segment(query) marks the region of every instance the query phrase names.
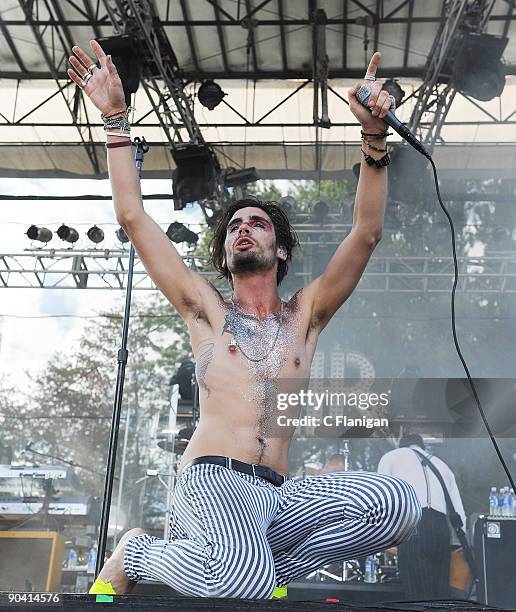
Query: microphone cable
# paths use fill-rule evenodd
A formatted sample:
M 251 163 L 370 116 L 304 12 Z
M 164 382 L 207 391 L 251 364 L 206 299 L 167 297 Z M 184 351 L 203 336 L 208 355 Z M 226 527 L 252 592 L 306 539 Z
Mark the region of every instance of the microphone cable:
M 498 444 L 489 424 L 481 404 L 476 388 L 472 379 L 466 362 L 462 354 L 457 335 L 455 317 L 455 295 L 459 277 L 458 266 L 456 251 L 455 230 L 452 219 L 449 213 L 443 203 L 440 192 L 437 170 L 434 162 L 430 154 L 424 155 L 429 161 L 432 167 L 436 191 L 440 206 L 446 216 L 450 226 L 451 234 L 452 250 L 454 266 L 454 278 L 451 295 L 451 320 L 453 339 L 456 350 L 465 372 L 470 385 L 478 409 L 498 457 L 513 489 L 516 491 L 515 482 L 500 451 Z

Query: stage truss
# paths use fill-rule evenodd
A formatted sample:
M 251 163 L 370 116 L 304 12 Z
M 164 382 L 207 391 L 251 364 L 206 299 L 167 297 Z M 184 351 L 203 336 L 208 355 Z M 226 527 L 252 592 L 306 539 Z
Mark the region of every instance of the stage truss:
M 431 144 L 441 141 L 443 127 L 447 142 L 487 141 L 475 131 L 492 129 L 491 142 L 507 140 L 504 134 L 515 122 L 514 96 L 509 91 L 496 108 L 452 92 L 443 78 L 442 67 L 448 56 L 449 42 L 471 15 L 471 6 L 477 6 L 483 31 L 510 38 L 504 57 L 506 76 L 516 75 L 515 1 L 511 0 L 381 0 L 367 4 L 359 0 L 307 0 L 250 0 L 240 3 L 224 0 L 168 1 L 122 0 L 5 0 L 0 17 L 3 56 L 0 77 L 5 94 L 0 105 L 0 167 L 4 176 L 105 177 L 104 153 L 99 150 L 103 135 L 97 112 L 66 74 L 71 46 L 76 43 L 86 47 L 89 39 L 128 33 L 142 42 L 147 65 L 136 100 L 135 126 L 148 141 L 162 146 L 145 162 L 143 177 L 170 175 L 174 165 L 169 152 L 173 142 L 204 139 L 216 148 L 222 167 L 256 166 L 265 178 L 328 177 L 342 164 L 348 171 L 351 163 L 327 144 L 357 141 L 356 121 L 344 104 L 348 84 L 362 77 L 367 57 L 376 49 L 383 51 L 382 77 L 405 80 L 407 95 L 399 114 Z M 231 91 L 215 111 L 207 111 L 197 102 L 195 93 L 201 81 L 218 78 Z M 332 130 L 325 129 L 320 120 L 322 99 L 327 99 Z M 459 139 L 454 128 L 470 126 L 467 138 Z M 465 104 L 470 118 L 451 110 Z M 506 155 L 500 154 L 497 165 L 506 164 Z M 278 89 L 273 96 L 266 91 L 269 85 Z M 327 54 L 326 68 L 320 65 Z M 246 95 L 236 95 L 239 87 Z
M 129 253 L 127 249 L 87 250 L 55 249 L 30 249 L 20 253 L 0 254 L 0 288 L 122 290 L 126 288 L 127 270 Z M 403 256 L 389 257 L 373 256 L 355 292 L 424 293 L 450 293 L 454 274 L 452 257 L 417 256 L 413 257 Z M 516 253 L 488 256 L 458 258 L 459 272 L 458 293 L 516 293 Z M 206 256 L 184 255 L 183 259 L 186 265 L 213 281 L 216 276 L 215 272 L 208 268 Z M 152 282 L 140 261 L 136 258 L 133 288 L 137 290 L 157 290 Z M 305 270 L 292 272 L 301 285 L 307 284 L 313 277 L 308 265 Z

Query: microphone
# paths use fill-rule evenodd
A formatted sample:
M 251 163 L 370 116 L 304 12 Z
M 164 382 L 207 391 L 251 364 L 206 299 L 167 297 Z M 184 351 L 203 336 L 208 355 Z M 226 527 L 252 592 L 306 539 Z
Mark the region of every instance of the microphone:
M 430 159 L 430 154 L 423 145 L 409 129 L 406 125 L 399 120 L 391 110 L 382 119 L 395 131 L 413 147 L 420 153 Z M 356 96 L 359 102 L 371 112 L 368 102 L 372 90 L 366 85 L 362 85 Z

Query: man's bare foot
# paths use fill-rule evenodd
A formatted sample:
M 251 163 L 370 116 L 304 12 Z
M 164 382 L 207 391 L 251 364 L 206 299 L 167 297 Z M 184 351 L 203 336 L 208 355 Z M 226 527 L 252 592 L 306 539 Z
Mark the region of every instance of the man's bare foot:
M 120 539 L 113 553 L 104 565 L 98 577 L 105 582 L 110 582 L 115 590 L 116 594 L 123 594 L 131 591 L 135 583 L 129 579 L 123 568 L 125 548 L 127 541 L 133 537 L 146 533 L 142 528 L 134 528 L 125 533 Z

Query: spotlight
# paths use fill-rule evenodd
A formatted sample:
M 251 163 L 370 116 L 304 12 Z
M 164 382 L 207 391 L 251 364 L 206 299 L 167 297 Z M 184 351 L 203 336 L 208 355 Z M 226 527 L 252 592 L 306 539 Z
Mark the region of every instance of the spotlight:
M 140 84 L 142 69 L 142 61 L 141 54 L 137 52 L 134 41 L 134 37 L 129 35 L 121 35 L 102 38 L 98 38 L 97 40 L 106 54 L 112 56 L 112 60 L 116 67 L 121 80 L 124 92 L 126 105 L 130 106 L 130 98 L 132 93 L 136 93 Z
M 249 167 L 236 170 L 232 169 L 225 172 L 224 177 L 224 183 L 226 187 L 233 187 L 242 186 L 250 183 L 255 182 L 260 179 L 260 177 L 255 167 Z
M 318 199 L 313 202 L 312 207 L 312 218 L 314 222 L 319 223 L 324 223 L 328 215 L 329 209 L 328 203 L 322 199 Z
M 389 94 L 393 96 L 395 101 L 396 107 L 400 106 L 405 96 L 405 91 L 402 89 L 397 80 L 393 79 L 389 79 L 385 81 L 381 89 L 384 90 Z
M 509 38 L 473 32 L 464 32 L 456 56 L 452 71 L 452 84 L 460 92 L 481 101 L 488 101 L 501 95 L 505 85 L 505 71 L 501 58 Z
M 72 244 L 78 241 L 79 237 L 77 230 L 66 225 L 62 224 L 57 230 L 57 234 L 60 239 L 69 243 Z
M 220 104 L 226 94 L 219 85 L 212 80 L 206 80 L 201 85 L 197 93 L 198 100 L 202 105 L 210 110 L 212 110 Z
M 97 244 L 103 241 L 104 239 L 104 231 L 97 226 L 95 225 L 89 229 L 87 233 L 87 237 L 94 243 Z
M 285 196 L 280 198 L 278 202 L 278 206 L 282 209 L 289 219 L 293 220 L 296 215 L 296 203 L 295 199 L 291 196 Z
M 177 243 L 182 243 L 184 242 L 192 245 L 197 243 L 199 239 L 199 235 L 189 229 L 183 224 L 179 222 L 172 222 L 167 229 L 166 234 L 172 242 Z
M 214 153 L 208 145 L 202 145 L 187 143 L 179 143 L 174 145 L 171 151 L 176 167 L 173 173 L 173 188 L 174 210 L 182 210 L 186 204 L 201 200 L 213 194 L 215 190 L 216 176 L 220 168 Z
M 126 233 L 122 227 L 121 227 L 117 230 L 116 230 L 115 234 L 120 243 L 124 244 L 129 242 L 129 239 Z
M 31 225 L 27 230 L 26 234 L 30 240 L 34 240 L 46 243 L 51 242 L 53 235 L 52 231 L 44 227 L 39 227 L 35 225 Z

